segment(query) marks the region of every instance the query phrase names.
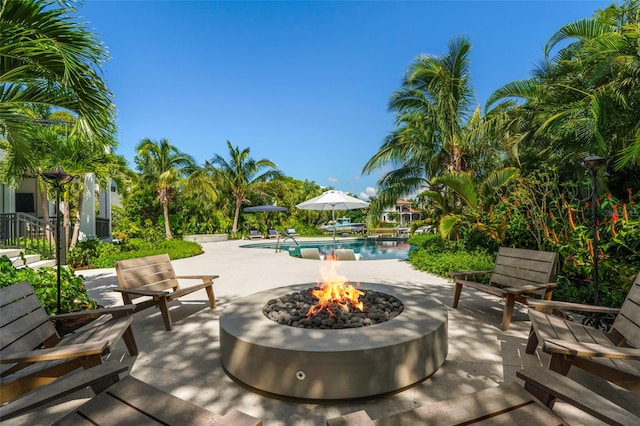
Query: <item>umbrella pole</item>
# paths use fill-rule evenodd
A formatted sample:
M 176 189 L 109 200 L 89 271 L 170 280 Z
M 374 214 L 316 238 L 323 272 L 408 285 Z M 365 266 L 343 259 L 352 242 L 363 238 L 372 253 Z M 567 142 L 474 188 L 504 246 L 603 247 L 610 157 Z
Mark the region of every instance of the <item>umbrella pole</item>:
M 332 219 L 334 223 L 333 228 L 333 240 L 335 244 L 336 238 L 336 229 L 335 214 L 335 210 L 332 209 Z

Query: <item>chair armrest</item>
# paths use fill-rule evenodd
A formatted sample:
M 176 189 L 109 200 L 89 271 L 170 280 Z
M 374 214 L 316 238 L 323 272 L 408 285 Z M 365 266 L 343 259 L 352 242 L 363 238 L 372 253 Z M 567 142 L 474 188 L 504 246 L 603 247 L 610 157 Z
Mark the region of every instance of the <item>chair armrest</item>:
M 502 289 L 506 292 L 518 295 L 522 293 L 528 293 L 546 289 L 549 288 L 553 288 L 557 287 L 558 283 L 545 283 L 547 284 L 533 285 L 529 285 L 518 287 L 505 287 Z
M 593 343 L 587 343 L 575 342 L 557 339 L 544 339 L 544 347 L 545 351 L 583 357 L 596 357 L 622 359 L 635 359 L 640 360 L 640 349 L 630 347 L 610 346 Z
M 638 424 L 638 417 L 620 407 L 612 402 L 566 377 L 542 367 L 532 367 L 516 372 L 517 377 L 525 381 L 525 389 L 530 390 L 534 389 L 541 392 L 559 399 L 609 424 L 625 425 L 634 424 Z
M 152 297 L 162 295 L 166 296 L 171 293 L 169 291 L 161 290 L 149 290 L 132 288 L 130 289 L 125 289 L 117 288 L 113 291 L 124 293 L 135 294 L 143 296 L 150 296 Z
M 23 414 L 77 391 L 90 386 L 97 386 L 102 387 L 104 382 L 107 386 L 111 381 L 115 381 L 119 380 L 119 374 L 125 372 L 129 366 L 111 361 L 106 362 L 92 367 L 88 369 L 80 369 L 70 373 L 66 374 L 50 383 L 15 399 L 0 407 L 0 422 L 4 421 Z
M 464 278 L 471 275 L 481 275 L 488 274 L 494 272 L 491 270 L 488 270 L 484 271 L 472 271 L 454 272 L 450 272 L 447 274 L 453 278 L 460 278 L 458 277 Z
M 187 276 L 176 276 L 177 279 L 200 279 L 204 281 L 207 280 L 213 280 L 219 278 L 219 275 L 189 275 Z
M 31 362 L 46 361 L 94 355 L 100 355 L 108 348 L 109 342 L 105 340 L 67 345 L 56 347 L 46 348 L 30 351 L 8 353 L 0 355 L 0 364 L 7 364 Z
M 76 318 L 81 318 L 85 316 L 92 316 L 98 314 L 106 315 L 107 314 L 111 314 L 114 318 L 117 317 L 133 314 L 135 310 L 135 306 L 131 304 L 127 305 L 103 308 L 98 309 L 74 312 L 54 315 L 49 318 L 52 320 L 58 320 Z
M 538 311 L 549 311 L 553 309 L 563 309 L 586 312 L 594 312 L 616 314 L 619 312 L 619 308 L 610 308 L 601 306 L 581 304 L 575 303 L 550 300 L 533 300 L 526 302 L 530 307 Z

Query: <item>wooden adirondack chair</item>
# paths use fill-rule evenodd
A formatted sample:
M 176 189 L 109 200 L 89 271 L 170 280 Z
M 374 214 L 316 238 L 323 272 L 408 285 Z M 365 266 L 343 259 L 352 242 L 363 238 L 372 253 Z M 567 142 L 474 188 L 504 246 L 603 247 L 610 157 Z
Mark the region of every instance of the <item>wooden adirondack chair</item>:
M 369 416 L 366 411 L 362 410 L 327 420 L 327 426 L 385 426 L 408 425 L 468 425 L 472 424 L 495 425 L 564 425 L 568 423 L 551 410 L 556 400 L 565 402 L 607 424 L 625 426 L 639 423 L 640 419 L 612 402 L 566 377 L 561 376 L 541 367 L 534 367 L 515 372 L 517 376 L 525 382 L 524 387 L 514 382 L 502 384 L 498 386 L 485 389 L 475 393 L 464 395 L 373 420 Z
M 544 351 L 552 355 L 549 368 L 566 376 L 572 366 L 584 369 L 632 391 L 640 394 L 640 272 L 620 310 L 596 306 L 552 301 L 530 301 L 529 317 L 532 325 L 526 351 L 533 354 L 540 340 Z M 591 312 L 618 313 L 610 331 L 606 332 L 545 312 L 552 312 L 558 309 Z
M 102 356 L 110 352 L 112 347 L 123 337 L 129 352 L 133 356 L 137 355 L 138 351 L 131 327 L 134 309 L 131 305 L 65 314 L 49 317 L 36 296 L 29 282 L 26 281 L 0 289 L 0 376 L 2 380 L 0 391 L 0 403 L 11 401 L 23 394 L 48 383 L 80 367 L 88 368 L 102 363 Z M 71 334 L 61 337 L 54 326 L 52 320 L 93 315 L 101 313 L 101 317 Z
M 452 272 L 448 274 L 454 279 L 455 286 L 453 308 L 457 308 L 463 285 L 506 299 L 505 304 L 502 327 L 505 331 L 509 329 L 515 302 L 526 304 L 529 299 L 526 294 L 541 293 L 542 297 L 547 300 L 551 299 L 553 290 L 558 285 L 554 282 L 556 277 L 558 260 L 558 253 L 543 251 L 500 247 L 493 270 L 487 271 Z M 484 284 L 470 280 L 469 277 L 490 274 L 491 274 L 489 285 Z
M 172 330 L 172 322 L 169 312 L 168 303 L 174 300 L 198 290 L 205 289 L 211 309 L 216 308 L 213 287 L 213 281 L 219 275 L 208 275 L 176 276 L 168 254 L 157 255 L 118 261 L 116 263 L 116 270 L 120 289 L 114 290 L 122 293 L 123 300 L 125 304 L 133 303 L 133 299 L 147 296 L 147 300 L 135 304 L 135 312 L 154 306 L 160 309 L 166 330 Z M 178 279 L 201 280 L 199 284 L 187 287 L 181 288 Z

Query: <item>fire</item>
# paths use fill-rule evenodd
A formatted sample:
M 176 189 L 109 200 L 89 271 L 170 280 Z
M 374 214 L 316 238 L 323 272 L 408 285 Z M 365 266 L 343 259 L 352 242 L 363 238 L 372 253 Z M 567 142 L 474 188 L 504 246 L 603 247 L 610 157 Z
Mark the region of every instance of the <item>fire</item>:
M 335 262 L 331 261 L 325 261 L 324 264 L 329 266 L 320 271 L 324 279 L 319 284 L 321 289 L 313 289 L 312 294 L 318 299 L 318 303 L 310 307 L 306 317 L 310 317 L 326 309 L 332 317 L 331 308 L 338 308 L 345 312 L 349 312 L 350 306 L 362 311 L 364 307 L 363 302 L 358 299 L 365 293 L 347 283 L 346 277 L 339 275 L 335 270 Z

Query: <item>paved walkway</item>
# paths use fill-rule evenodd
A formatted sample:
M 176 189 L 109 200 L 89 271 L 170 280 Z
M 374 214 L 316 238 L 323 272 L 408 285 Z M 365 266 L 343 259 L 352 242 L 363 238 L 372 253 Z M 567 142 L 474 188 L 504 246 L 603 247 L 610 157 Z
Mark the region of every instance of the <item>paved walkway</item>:
M 548 364 L 545 353 L 525 354 L 529 323 L 525 307 L 518 306 L 509 332 L 501 331 L 502 305 L 496 298 L 468 289 L 463 290 L 458 310 L 447 308 L 449 317 L 449 352 L 445 364 L 429 378 L 414 387 L 392 395 L 364 400 L 313 404 L 271 398 L 253 393 L 231 380 L 221 368 L 219 357 L 219 317 L 227 305 L 238 298 L 266 289 L 321 280 L 320 261 L 292 258 L 285 252 L 276 253 L 270 249 L 242 248 L 249 241 L 229 241 L 203 244 L 204 255 L 173 261 L 177 275 L 198 274 L 219 274 L 214 287 L 218 306 L 216 310 L 209 310 L 204 290 L 172 303 L 173 332 L 165 331 L 160 314 L 155 308 L 136 313 L 134 331 L 140 352 L 136 358 L 130 357 L 121 342 L 110 356 L 131 366 L 130 374 L 157 387 L 212 411 L 223 414 L 234 408 L 262 419 L 265 425 L 324 425 L 327 419 L 363 409 L 374 419 L 414 408 L 432 402 L 446 399 L 516 380 L 515 371 L 525 366 Z M 336 269 L 351 282 L 375 282 L 421 288 L 446 306 L 451 306 L 453 289 L 450 281 L 413 269 L 407 262 L 395 260 L 341 262 Z M 77 271 L 85 277 L 89 293 L 103 306 L 121 304 L 120 295 L 111 290 L 118 286 L 114 269 Z M 640 416 L 640 403 L 637 396 L 575 369 L 570 376 Z M 82 391 L 63 404 L 39 410 L 5 423 L 9 425 L 47 425 L 90 396 L 90 391 Z M 598 424 L 595 420 L 561 404 L 557 404 L 555 409 L 577 424 Z

